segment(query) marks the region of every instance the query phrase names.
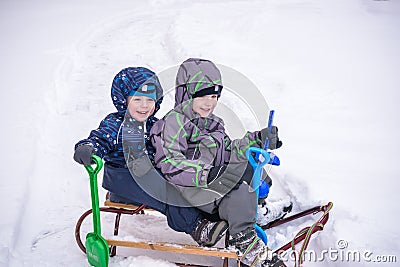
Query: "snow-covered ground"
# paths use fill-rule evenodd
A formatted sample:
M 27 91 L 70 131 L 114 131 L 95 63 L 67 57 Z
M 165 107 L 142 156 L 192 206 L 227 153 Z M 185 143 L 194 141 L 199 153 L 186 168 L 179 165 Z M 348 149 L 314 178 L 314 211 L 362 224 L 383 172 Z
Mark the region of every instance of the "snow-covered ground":
M 1 133 L 2 146 L 0 172 L 1 217 L 0 222 L 0 266 L 89 266 L 74 241 L 75 220 L 90 206 L 88 179 L 84 169 L 72 161 L 74 143 L 87 136 L 90 130 L 95 128 L 103 117 L 114 110 L 109 94 L 112 78 L 121 68 L 129 66 L 146 66 L 158 72 L 179 64 L 188 57 L 203 57 L 237 70 L 253 81 L 276 113 L 275 123 L 279 127 L 284 146 L 277 151 L 283 165 L 272 169 L 273 185 L 271 199 L 287 196 L 294 198 L 296 210 L 332 201 L 334 206 L 326 229 L 313 240 L 310 248 L 316 251 L 358 251 L 375 259 L 379 256 L 394 256 L 400 261 L 398 190 L 400 186 L 398 157 L 400 128 L 398 116 L 400 53 L 400 1 L 346 0 L 195 1 L 183 0 L 170 1 L 86 0 L 52 1 L 48 0 L 24 1 L 1 0 L 0 5 L 0 51 L 1 111 L 4 116 Z M 119 249 L 121 256 L 111 259 L 110 266 L 173 266 L 169 255 L 129 249 Z M 333 260 L 326 256 L 324 262 L 309 263 L 305 266 L 379 266 L 378 262 Z M 275 247 L 282 241 L 293 237 L 297 228 L 293 225 L 269 232 L 270 246 Z M 123 220 L 124 230 L 129 235 L 135 224 L 145 226 L 146 217 Z M 161 230 L 158 236 L 165 238 L 172 235 L 165 227 L 150 226 L 143 231 L 151 232 Z M 183 234 L 172 234 L 177 241 L 191 241 Z M 338 249 L 338 241 L 348 246 L 343 250 Z M 215 259 L 198 259 L 216 265 Z M 163 109 L 168 110 L 172 104 L 166 100 Z M 112 218 L 104 218 L 105 229 Z M 230 100 L 223 96 L 221 102 L 229 104 Z M 385 263 L 384 266 L 396 266 L 398 263 Z M 155 217 L 155 221 L 163 221 L 161 217 Z

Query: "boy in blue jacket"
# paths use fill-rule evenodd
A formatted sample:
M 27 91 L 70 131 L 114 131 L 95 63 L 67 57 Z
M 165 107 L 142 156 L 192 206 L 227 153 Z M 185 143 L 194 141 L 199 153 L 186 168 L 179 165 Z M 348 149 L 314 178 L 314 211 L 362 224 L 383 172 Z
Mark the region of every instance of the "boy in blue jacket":
M 159 110 L 162 100 L 163 90 L 157 77 L 151 70 L 141 67 L 128 67 L 120 71 L 115 77 L 112 84 L 111 97 L 117 111 L 108 115 L 101 122 L 99 127 L 91 132 L 88 138 L 78 142 L 75 146 L 74 160 L 80 164 L 87 165 L 92 163 L 91 155 L 95 154 L 105 160 L 104 174 L 102 186 L 109 191 L 110 201 L 131 204 L 143 204 L 166 215 L 169 226 L 176 231 L 190 234 L 199 245 L 206 246 L 212 246 L 217 243 L 229 227 L 225 221 L 207 219 L 202 211 L 194 207 L 169 204 L 168 199 L 176 199 L 180 195 L 167 188 L 166 184 L 159 181 L 166 181 L 152 166 L 154 150 L 149 139 L 150 129 L 157 120 L 153 115 Z M 150 195 L 145 187 L 152 187 L 151 192 L 158 191 Z M 136 182 L 140 178 L 140 185 Z

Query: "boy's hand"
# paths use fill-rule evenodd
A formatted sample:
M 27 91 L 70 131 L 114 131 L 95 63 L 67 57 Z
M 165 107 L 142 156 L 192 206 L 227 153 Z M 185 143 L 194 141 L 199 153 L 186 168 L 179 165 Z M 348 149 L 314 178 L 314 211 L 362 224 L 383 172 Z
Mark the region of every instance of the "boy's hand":
M 269 128 L 265 128 L 260 131 L 261 139 L 264 144 L 267 137 L 269 140 L 269 146 L 268 148 L 272 150 L 275 149 L 280 148 L 282 145 L 282 141 L 279 140 L 278 133 L 278 129 L 276 126 L 272 126 L 271 131 Z
M 147 155 L 142 156 L 142 157 L 134 159 L 130 165 L 128 165 L 128 168 L 133 172 L 136 177 L 141 177 L 143 176 L 150 171 L 153 167 L 152 163 Z
M 79 145 L 75 150 L 74 156 L 73 157 L 76 162 L 85 166 L 88 165 L 89 165 L 93 162 L 92 160 L 92 156 L 94 149 L 92 145 L 90 144 L 81 144 L 83 145 Z

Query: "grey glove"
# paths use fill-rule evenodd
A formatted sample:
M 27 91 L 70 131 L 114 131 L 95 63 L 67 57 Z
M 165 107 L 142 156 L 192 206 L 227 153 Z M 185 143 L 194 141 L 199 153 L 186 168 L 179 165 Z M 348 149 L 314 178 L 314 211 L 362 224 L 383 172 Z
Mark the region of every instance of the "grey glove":
M 262 129 L 260 132 L 262 142 L 265 143 L 265 141 L 268 137 L 269 141 L 269 146 L 268 148 L 272 150 L 275 149 L 280 148 L 282 145 L 282 141 L 279 140 L 278 133 L 278 129 L 276 126 L 272 126 L 271 131 L 267 128 Z
M 75 150 L 74 155 L 73 157 L 76 162 L 85 166 L 88 165 L 89 165 L 93 162 L 92 159 L 92 155 L 94 151 L 94 148 L 92 144 L 86 143 L 87 144 L 82 144 L 77 146 Z
M 133 173 L 136 177 L 141 177 L 143 176 L 150 171 L 153 167 L 152 163 L 147 155 L 144 155 L 144 156 L 132 160 L 128 166 L 128 167 Z

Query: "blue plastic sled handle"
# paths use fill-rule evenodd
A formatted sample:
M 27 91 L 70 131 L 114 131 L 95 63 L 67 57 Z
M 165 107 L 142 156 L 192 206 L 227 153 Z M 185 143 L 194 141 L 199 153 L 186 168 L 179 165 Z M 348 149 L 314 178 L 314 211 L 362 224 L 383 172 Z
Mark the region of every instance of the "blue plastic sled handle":
M 280 161 L 278 157 L 274 154 L 270 152 L 267 152 L 271 154 L 270 155 L 269 160 L 267 164 L 274 165 L 274 166 L 278 166 L 280 165 Z M 271 131 L 274 117 L 274 110 L 270 110 L 268 123 L 268 127 L 269 131 Z M 268 137 L 265 141 L 264 148 L 265 151 L 267 151 L 269 146 L 269 140 Z M 257 155 L 257 159 L 259 156 L 259 152 Z
M 273 122 L 274 114 L 274 110 L 271 110 L 269 114 L 268 126 L 269 132 L 271 131 Z M 270 139 L 266 138 L 264 146 L 264 150 L 268 150 L 269 144 L 269 140 Z
M 269 163 L 270 156 L 268 152 L 260 148 L 255 147 L 251 147 L 246 151 L 246 155 L 250 164 L 253 168 L 253 175 L 252 179 L 253 183 L 253 188 L 256 192 L 257 194 L 257 198 L 258 200 L 259 192 L 259 188 L 261 181 L 261 174 L 263 166 L 267 164 L 268 161 Z M 259 155 L 263 155 L 264 159 L 263 161 L 257 161 L 255 160 L 260 158 Z M 255 153 L 254 157 L 253 158 L 253 153 Z
M 270 158 L 270 156 L 268 152 L 260 148 L 252 147 L 251 147 L 246 151 L 246 155 L 250 164 L 253 168 L 253 189 L 255 190 L 256 194 L 256 200 L 258 206 L 259 187 L 261 182 L 261 174 L 263 166 L 269 162 Z M 254 227 L 257 234 L 259 238 L 263 241 L 266 246 L 268 242 L 268 240 L 267 236 L 264 230 L 256 224 L 254 224 Z M 257 161 L 254 159 L 260 159 L 259 155 L 263 155 L 264 159 L 263 161 Z M 256 216 L 255 219 L 257 219 L 258 214 L 256 212 Z M 255 153 L 254 157 L 253 158 L 253 153 Z
M 246 155 L 250 164 L 253 168 L 253 189 L 255 190 L 257 198 L 256 199 L 258 205 L 259 192 L 261 183 L 261 174 L 263 166 L 267 164 L 278 166 L 280 165 L 280 161 L 278 157 L 274 154 L 270 152 L 267 152 L 269 145 L 269 140 L 267 137 L 264 145 L 264 149 L 254 147 L 250 147 L 246 152 Z M 268 239 L 266 234 L 264 230 L 259 226 L 255 223 L 254 227 L 257 234 L 259 238 L 263 241 L 265 245 L 267 245 Z M 269 114 L 268 127 L 270 132 L 272 128 L 274 114 L 274 110 L 271 110 Z M 266 197 L 269 192 L 269 185 L 263 180 L 263 192 Z M 256 216 L 255 218 L 256 220 L 258 215 L 256 211 Z

